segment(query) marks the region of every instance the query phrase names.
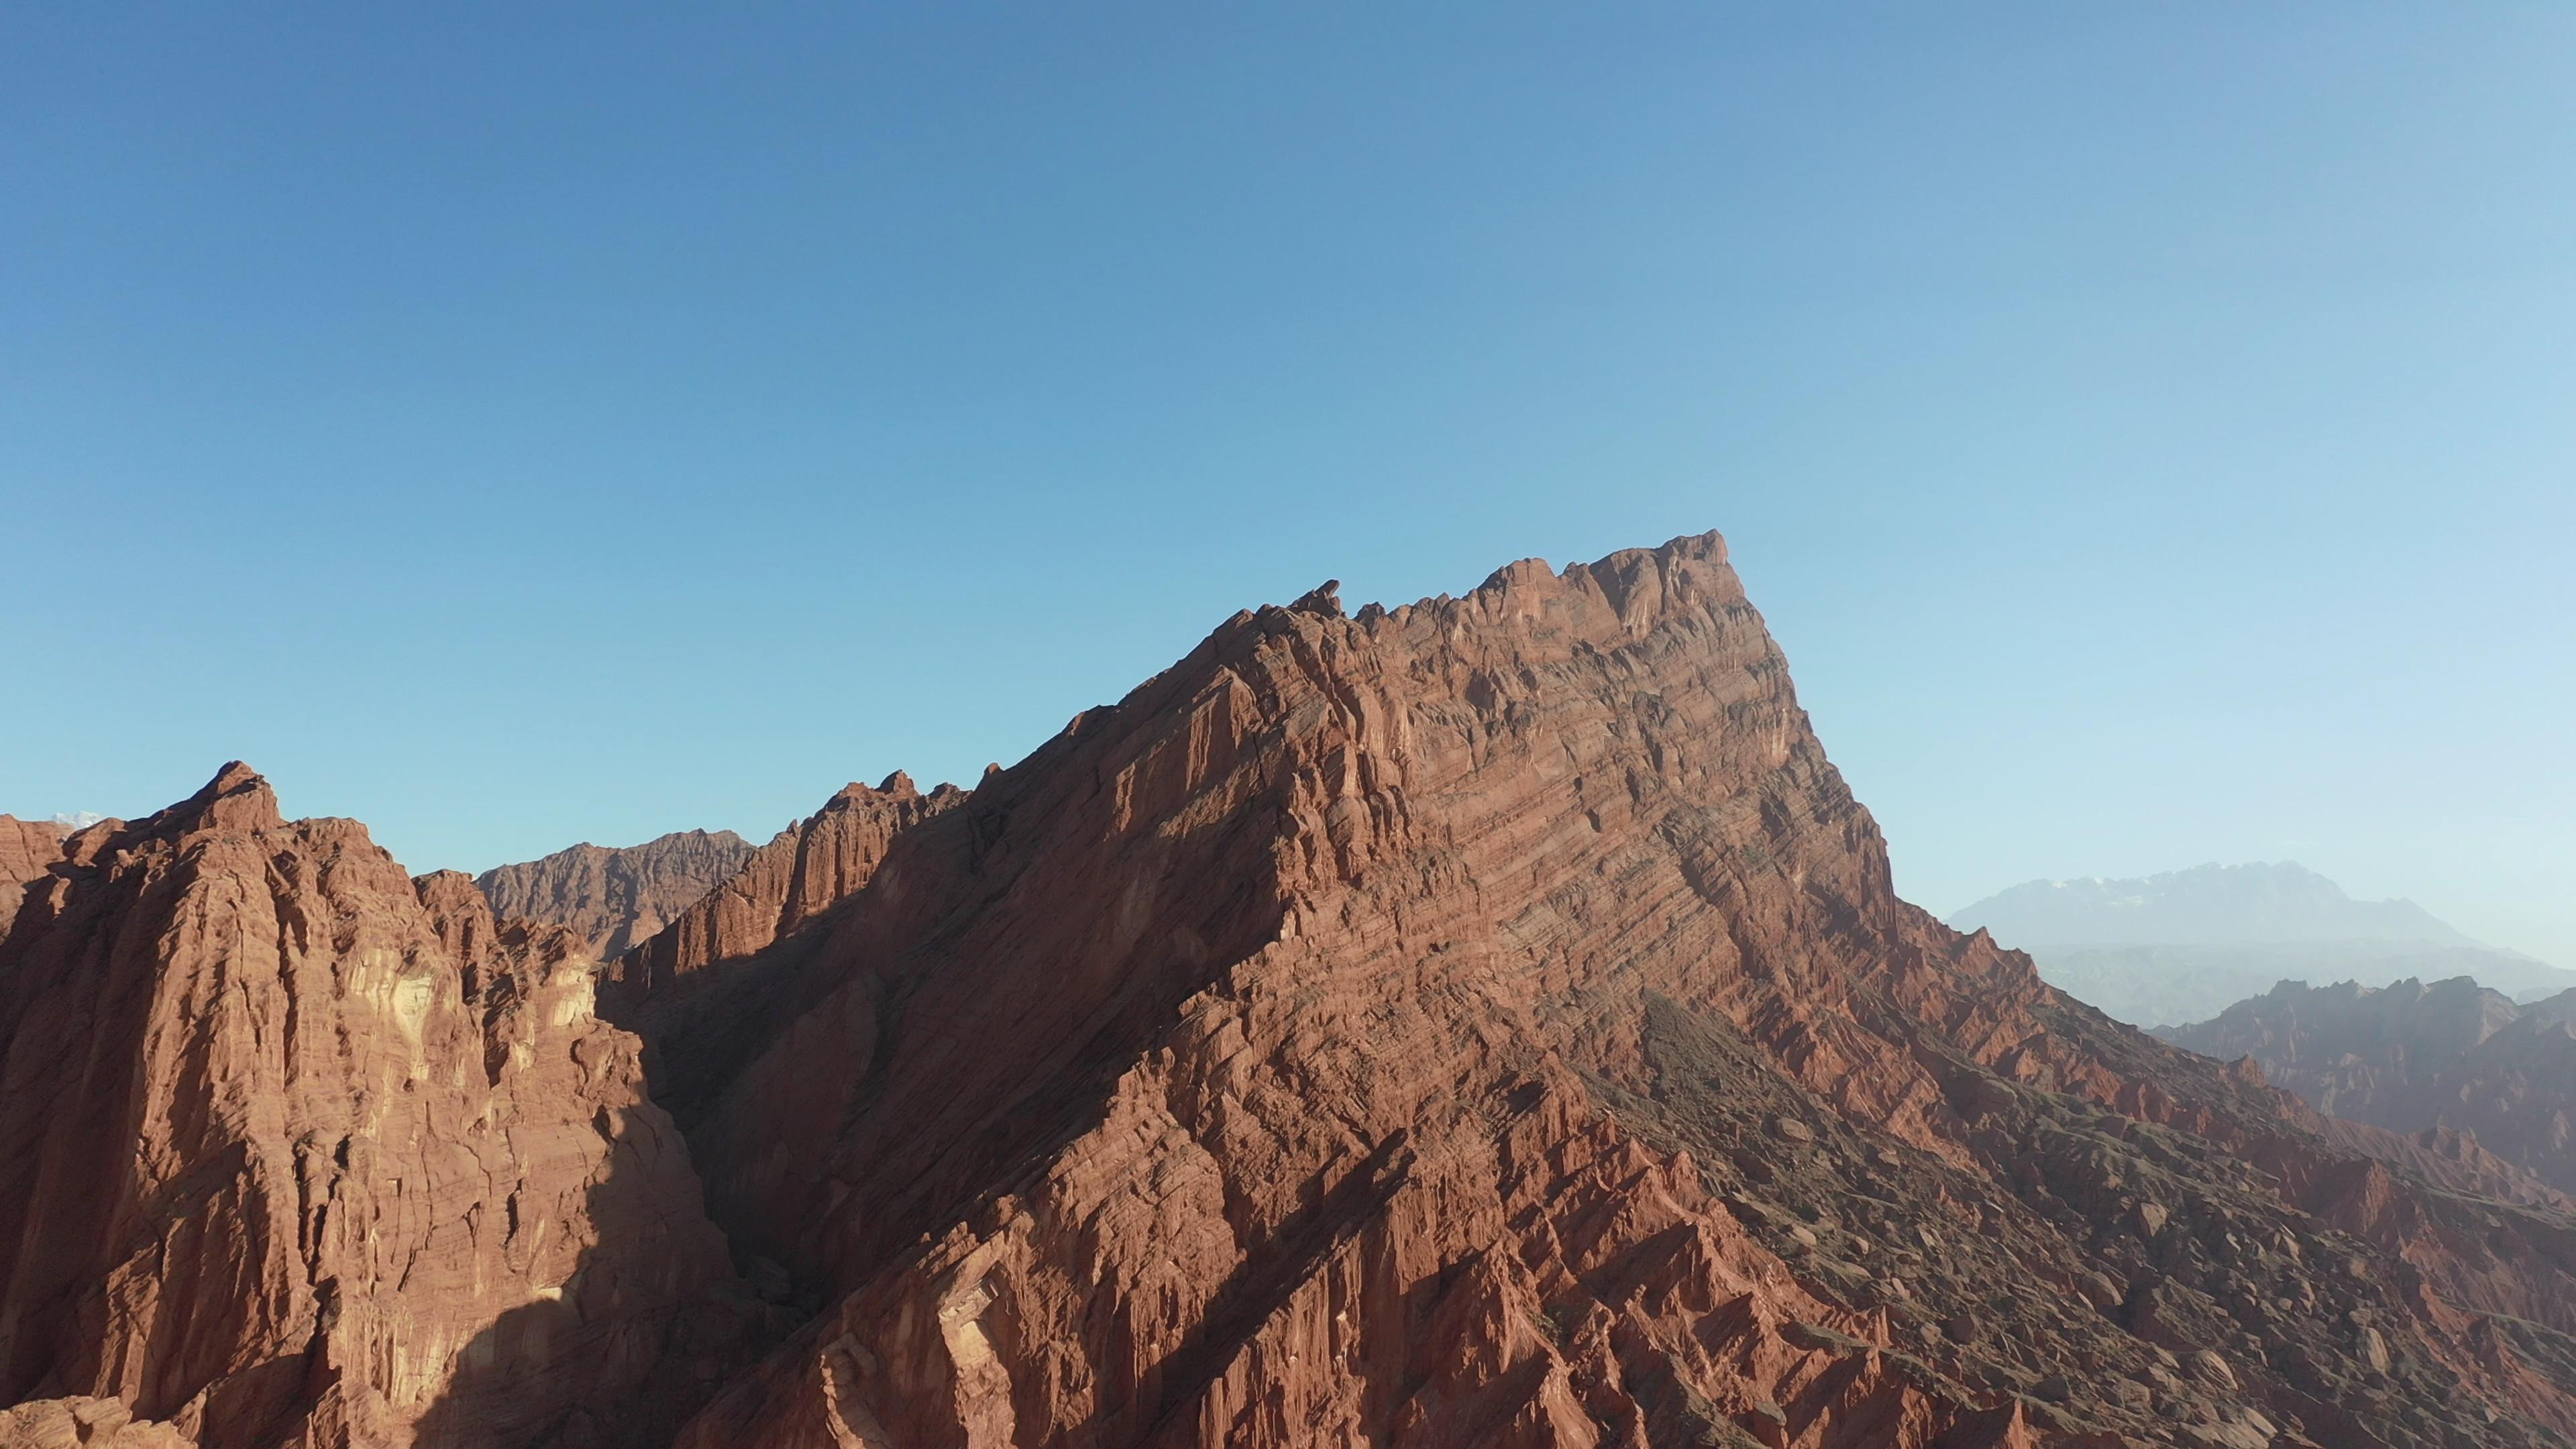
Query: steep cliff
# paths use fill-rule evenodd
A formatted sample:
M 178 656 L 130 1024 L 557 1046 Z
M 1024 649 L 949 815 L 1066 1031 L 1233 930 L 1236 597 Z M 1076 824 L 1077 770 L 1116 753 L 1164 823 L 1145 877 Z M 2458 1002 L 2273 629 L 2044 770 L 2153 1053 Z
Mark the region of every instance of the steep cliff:
M 959 802 L 966 793 L 945 783 L 925 795 L 899 770 L 874 789 L 854 782 L 839 791 L 814 815 L 785 829 L 767 845 L 751 853 L 727 879 L 701 895 L 656 935 L 640 943 L 617 960 L 611 977 L 638 990 L 693 973 L 717 962 L 746 957 L 791 932 L 867 883 L 896 833 Z
M 732 831 L 670 833 L 635 847 L 607 848 L 583 843 L 532 862 L 494 867 L 474 879 L 497 915 L 569 927 L 596 959 L 609 960 L 642 942 L 735 873 L 753 853 L 753 846 Z
M 57 823 L 20 820 L 10 815 L 0 815 L 0 936 L 4 936 L 14 920 L 28 884 L 42 878 L 63 854 L 67 828 Z
M 1179 663 L 966 791 L 851 787 L 595 980 L 567 932 L 494 921 L 461 876 L 409 880 L 347 822 L 286 823 L 247 771 L 153 821 L 73 838 L 0 943 L 0 1202 L 29 1205 L 27 1230 L 0 1245 L 0 1396 L 42 1419 L 225 1444 L 679 1444 L 698 1449 L 1260 1446 L 2539 1446 L 2576 1435 L 2576 1219 L 2505 1162 L 2321 1118 L 2259 1077 L 2123 1028 L 2043 985 L 2026 956 L 1951 930 L 1892 894 L 1883 839 L 1817 744 L 1775 648 L 1712 534 L 1562 570 L 1514 564 L 1465 597 L 1345 614 L 1332 588 L 1230 619 Z
M 0 1401 L 90 1395 L 213 1449 L 277 1445 L 621 1443 L 666 1432 L 765 1311 L 735 1296 L 722 1240 L 703 1218 L 684 1142 L 645 1096 L 634 1039 L 594 1019 L 588 954 L 562 929 L 497 922 L 465 876 L 410 878 L 351 821 L 284 821 L 265 782 L 234 764 L 191 800 L 127 827 L 92 827 L 35 882 L 0 947 L 0 1202 L 12 1209 L 0 1245 Z
M 1232 619 L 1188 658 L 939 813 L 893 833 L 871 877 L 836 906 L 699 981 L 645 980 L 636 1018 L 654 1040 L 657 1091 L 691 1136 L 718 1221 L 823 1311 L 682 1434 L 686 1445 L 1514 1444 L 2545 1443 L 2576 1425 L 2576 1232 L 2551 1209 L 2483 1201 L 2367 1155 L 2258 1080 L 2120 1028 L 2040 984 L 2027 958 L 1952 932 L 1891 894 L 1881 837 L 1826 760 L 1714 536 L 1564 570 L 1515 564 L 1468 597 L 1345 616 L 1331 590 Z

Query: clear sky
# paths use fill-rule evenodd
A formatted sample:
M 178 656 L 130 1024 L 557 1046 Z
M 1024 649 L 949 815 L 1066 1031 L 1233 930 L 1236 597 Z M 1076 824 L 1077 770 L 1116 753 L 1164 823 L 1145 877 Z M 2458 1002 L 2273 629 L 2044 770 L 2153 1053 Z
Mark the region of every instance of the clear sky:
M 2365 895 L 2407 894 L 2474 934 L 2576 966 L 2576 6 L 2339 4 L 925 6 L 6 6 L 0 20 L 0 810 L 147 812 L 246 757 L 299 813 L 357 815 L 412 868 L 470 867 L 700 825 L 766 835 L 852 777 L 972 778 L 1172 660 L 1227 613 L 1340 576 L 1349 603 L 1462 591 L 1516 556 L 1564 561 L 1721 527 L 1833 754 L 1888 830 L 1902 890 L 1942 911 L 2016 880 L 2294 857 Z

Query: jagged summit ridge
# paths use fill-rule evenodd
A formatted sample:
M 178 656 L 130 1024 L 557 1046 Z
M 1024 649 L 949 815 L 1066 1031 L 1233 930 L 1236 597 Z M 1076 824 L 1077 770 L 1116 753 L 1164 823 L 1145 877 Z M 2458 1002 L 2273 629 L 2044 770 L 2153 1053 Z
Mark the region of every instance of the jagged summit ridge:
M 694 986 L 689 1006 L 648 1027 L 726 1231 L 818 1294 L 823 1315 L 691 1425 L 686 1444 L 791 1444 L 825 1432 L 890 1443 L 1666 1443 L 2076 1443 L 2197 1423 L 2211 1442 L 2411 1442 L 2471 1393 L 2565 1422 L 2547 1373 L 2461 1340 L 2458 1320 L 2401 1310 L 2401 1250 L 2462 1301 L 2562 1317 L 2563 1266 L 2521 1271 L 2451 1249 L 2439 1192 L 2330 1139 L 2260 1082 L 2118 1030 L 2042 987 L 2024 957 L 1948 932 L 1892 895 L 1879 833 L 1822 756 L 1768 638 L 1710 537 L 1558 571 L 1524 562 L 1465 597 L 1356 613 L 1279 606 L 1238 614 L 1181 662 L 888 842 L 871 880 L 829 910 Z M 2254 1230 L 2331 1263 L 2315 1221 L 2344 1221 L 2374 1245 L 2340 1277 L 2287 1268 L 2314 1306 L 2292 1317 L 2240 1307 L 2236 1242 Z M 2412 1418 L 2361 1428 L 2371 1374 L 2396 1387 Z M 2354 1315 L 2388 1326 L 2375 1354 L 2344 1335 Z
M 751 955 L 866 885 L 896 831 L 964 800 L 965 792 L 945 782 L 925 796 L 900 768 L 873 788 L 854 781 L 835 792 L 813 816 L 788 826 L 768 844 L 743 856 L 736 870 L 675 915 L 669 924 L 616 957 L 609 975 L 629 997 L 645 993 L 714 964 Z
M 2437 947 L 2473 947 L 2480 944 L 2409 900 L 2358 901 L 2325 876 L 2288 861 L 2269 864 L 2207 865 L 2140 878 L 2037 880 L 2018 885 L 1952 913 L 1949 922 L 1963 929 L 1985 928 L 2019 947 L 2225 944 L 2344 941 L 2404 942 Z
M 283 821 L 266 780 L 236 761 L 189 799 L 130 825 L 80 832 L 0 924 L 0 1192 L 14 1230 L 0 1237 L 0 1404 L 70 1398 L 71 1423 L 109 1425 L 80 1399 L 104 1399 L 203 1446 L 530 1443 L 575 1424 L 591 1435 L 667 1434 L 694 1355 L 712 1367 L 758 1318 L 726 1302 L 724 1244 L 702 1217 L 683 1142 L 645 1095 L 635 1041 L 594 1018 L 588 954 L 562 929 L 496 921 L 468 879 L 452 872 L 411 879 L 350 820 Z
M 557 1205 L 569 1180 L 637 1215 L 549 1219 L 602 1257 L 578 1279 L 485 1257 L 479 1228 L 420 1246 L 431 1273 L 527 1296 L 477 1329 L 482 1299 L 339 1289 L 373 1337 L 325 1339 L 322 1382 L 295 1333 L 210 1329 L 238 1362 L 287 1365 L 218 1399 L 118 1381 L 106 1390 L 208 1444 L 402 1442 L 466 1420 L 487 1442 L 742 1446 L 1525 1445 L 2543 1445 L 2576 1430 L 2576 1229 L 2546 1198 L 2488 1199 L 2461 1165 L 2323 1122 L 2258 1079 L 2111 1024 L 2042 984 L 2024 955 L 1950 930 L 1892 893 L 1883 838 L 1818 744 L 1779 653 L 1711 535 L 1559 569 L 1524 560 L 1465 595 L 1388 608 L 1268 607 L 1236 614 L 1172 666 L 966 791 L 850 787 L 659 934 L 592 976 L 567 932 L 497 922 L 456 875 L 354 893 L 393 867 L 341 821 L 201 834 L 150 858 L 214 872 L 188 902 L 289 901 L 238 939 L 297 941 L 280 921 L 331 922 L 296 951 L 299 1029 L 388 1064 L 366 1094 L 326 1077 L 319 1102 L 391 1104 L 311 1126 L 334 1222 L 458 1221 L 386 1183 L 396 1154 L 465 1122 L 503 1120 L 548 1163 L 498 1174 Z M 0 948 L 1 1072 L 67 1033 L 19 1031 L 21 1005 L 90 1010 L 87 978 L 40 964 L 122 951 L 171 1019 L 224 1010 L 201 952 L 139 876 L 121 896 L 57 860 Z M 678 1285 L 618 1276 L 719 1232 L 723 1262 Z M 0 1120 L 0 1173 L 20 1142 L 107 1143 L 20 1115 Z M 251 1063 L 269 1016 L 213 1016 L 200 1031 Z M 464 1372 L 485 1332 L 509 1349 L 509 1397 Z M 354 1249 L 304 1263 L 303 1280 L 375 1285 Z M 11 1392 L 98 1396 L 101 1376 L 47 1369 Z M 441 1050 L 415 1053 L 403 1024 L 418 974 Z M 152 1036 L 126 1035 L 106 1057 L 165 1079 Z M 131 1072 L 80 1080 L 76 1100 L 123 1091 Z M 141 1330 L 126 1361 L 185 1356 Z
M 673 831 L 636 847 L 606 848 L 584 843 L 528 863 L 497 867 L 474 878 L 498 914 L 565 925 L 581 936 L 593 956 L 609 960 L 648 938 L 737 870 L 753 852 L 753 846 L 731 831 Z
M 2576 1117 L 2576 991 L 2525 1005 L 2461 977 L 2428 983 L 2408 978 L 2381 989 L 2348 982 L 2318 988 L 2287 981 L 2204 1022 L 2161 1030 L 2158 1035 L 2194 1051 L 2253 1060 L 2270 1080 L 2336 1117 L 2404 1134 L 2464 1136 L 2561 1191 L 2576 1192 L 2576 1145 L 2568 1126 Z

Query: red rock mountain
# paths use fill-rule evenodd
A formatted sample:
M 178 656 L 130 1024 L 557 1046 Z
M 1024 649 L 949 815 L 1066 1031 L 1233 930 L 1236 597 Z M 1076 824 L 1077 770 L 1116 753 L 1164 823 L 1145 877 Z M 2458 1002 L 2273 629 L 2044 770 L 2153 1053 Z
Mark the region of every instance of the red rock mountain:
M 647 1044 L 595 1022 L 542 934 L 444 906 L 462 880 L 413 886 L 345 823 L 285 824 L 238 780 L 51 866 L 0 951 L 0 1195 L 46 1224 L 0 1265 L 7 1325 L 95 1302 L 54 1332 L 0 1327 L 7 1396 L 112 1398 L 205 1444 L 594 1442 L 795 1449 L 1037 1445 L 2547 1445 L 2576 1432 L 2576 1225 L 2529 1181 L 2325 1120 L 2257 1077 L 2115 1025 L 2040 983 L 2026 957 L 1950 930 L 1891 893 L 1883 840 L 1816 743 L 1777 652 L 1711 535 L 1563 570 L 1515 564 L 1466 597 L 1346 616 L 1330 589 L 1229 620 L 1184 660 L 966 793 L 849 792 L 605 974 L 600 1008 Z M 515 1265 L 489 1206 L 503 1182 L 586 1248 L 580 1273 Z M 111 1223 L 72 1210 L 124 1176 L 145 1184 Z M 256 1228 L 329 1181 L 320 1229 Z M 444 1167 L 453 1141 L 505 1156 L 482 1176 Z M 515 1015 L 484 1010 L 486 970 L 510 973 Z M 708 1245 L 719 1231 L 764 1301 L 747 1299 Z
M 2576 992 L 2522 1006 L 2466 977 L 2432 983 L 2407 980 L 2382 989 L 2347 983 L 2320 988 L 2288 981 L 2205 1022 L 2159 1032 L 2166 1039 L 2204 1054 L 2251 1057 L 2269 1079 L 2339 1118 L 2443 1143 L 2463 1137 L 2562 1191 L 2576 1192 L 2576 1034 L 2571 1034 Z
M 597 959 L 611 959 L 643 941 L 740 869 L 754 848 L 733 831 L 670 833 L 638 846 L 611 849 L 584 843 L 531 862 L 495 867 L 475 879 L 497 915 L 568 927 Z
M 263 780 L 236 764 L 190 800 L 131 826 L 89 828 L 27 893 L 0 947 L 0 1241 L 0 1404 L 59 1397 L 104 1399 L 203 1445 L 619 1443 L 667 1431 L 678 1400 L 698 1397 L 767 1312 L 734 1285 L 722 1240 L 702 1217 L 684 1143 L 645 1094 L 634 1040 L 593 1017 L 591 962 L 566 930 L 497 922 L 465 876 L 410 878 L 351 821 L 283 821 Z
M 964 799 L 964 791 L 945 783 L 923 796 L 908 776 L 898 770 L 875 789 L 853 782 L 836 794 L 813 816 L 791 826 L 747 858 L 716 888 L 704 892 L 663 930 L 629 950 L 610 973 L 617 981 L 637 986 L 690 973 L 714 961 L 754 953 L 793 931 L 868 882 L 895 833 Z
M 0 814 L 0 935 L 14 918 L 27 885 L 43 878 L 64 852 L 64 839 L 69 832 L 61 823 L 26 821 Z

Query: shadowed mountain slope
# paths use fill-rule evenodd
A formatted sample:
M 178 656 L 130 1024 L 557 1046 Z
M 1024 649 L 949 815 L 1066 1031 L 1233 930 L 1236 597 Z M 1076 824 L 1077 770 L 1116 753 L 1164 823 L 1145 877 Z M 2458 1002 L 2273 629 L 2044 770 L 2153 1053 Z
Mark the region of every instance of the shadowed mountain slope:
M 41 1221 L 0 1264 L 0 1391 L 53 1402 L 110 1397 L 205 1444 L 617 1443 L 739 1449 L 1203 1445 L 1572 1446 L 2547 1445 L 2576 1429 L 2576 1223 L 2515 1170 L 2324 1119 L 2258 1077 L 2121 1027 L 2041 983 L 2027 957 L 1950 929 L 1892 894 L 1883 839 L 1816 742 L 1778 653 L 1711 534 L 1564 569 L 1512 564 L 1466 597 L 1346 614 L 1332 588 L 1228 620 L 1182 661 L 966 791 L 849 790 L 599 979 L 600 1024 L 565 951 L 457 905 L 462 877 L 407 881 L 345 821 L 286 825 L 244 780 L 45 865 L 0 952 L 0 1192 Z M 716 1231 L 765 1302 L 733 1284 Z
M 766 947 L 618 998 L 657 1053 L 656 1089 L 690 1136 L 716 1218 L 742 1251 L 774 1258 L 821 1314 L 684 1432 L 686 1445 L 1574 1444 L 2547 1443 L 2572 1422 L 2568 1222 L 2435 1184 L 2442 1161 L 2380 1162 L 2256 1079 L 2118 1027 L 2042 985 L 2026 958 L 1954 932 L 1892 896 L 1879 832 L 1827 762 L 1714 536 L 1564 570 L 1515 564 L 1469 596 L 1346 616 L 1330 590 L 1233 619 L 1186 659 L 944 810 L 898 829 L 862 887 Z

